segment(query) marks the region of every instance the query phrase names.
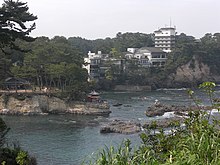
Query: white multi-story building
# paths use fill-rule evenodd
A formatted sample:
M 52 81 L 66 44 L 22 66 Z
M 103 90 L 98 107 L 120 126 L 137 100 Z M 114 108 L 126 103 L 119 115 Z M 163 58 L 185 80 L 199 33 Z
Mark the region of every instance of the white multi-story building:
M 172 47 L 173 49 L 175 45 L 175 37 L 176 35 L 175 28 L 171 27 L 164 27 L 166 28 L 161 28 L 158 30 L 154 31 L 155 37 L 155 47 L 158 48 L 159 48 L 164 51 L 168 53 L 172 51 Z
M 84 63 L 83 68 L 87 69 L 89 77 L 88 81 L 89 79 L 89 81 L 93 79 L 98 79 L 100 76 L 99 69 L 101 61 L 102 55 L 100 51 L 97 53 L 99 54 L 93 53 L 90 51 L 88 53 L 88 57 L 84 58 Z

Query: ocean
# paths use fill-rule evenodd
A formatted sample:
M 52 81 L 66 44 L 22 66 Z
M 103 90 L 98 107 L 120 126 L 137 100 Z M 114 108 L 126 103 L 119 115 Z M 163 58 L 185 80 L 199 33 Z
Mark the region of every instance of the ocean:
M 12 143 L 13 142 L 19 143 L 22 148 L 23 149 L 28 151 L 30 155 L 35 156 L 39 165 L 78 165 L 87 160 L 92 160 L 98 152 L 107 146 L 113 145 L 117 146 L 125 139 L 130 139 L 133 146 L 138 146 L 140 143 L 139 133 L 128 135 L 112 133 L 108 134 L 100 134 L 99 130 L 101 126 L 110 120 L 117 119 L 138 121 L 139 122 L 144 123 L 144 121 L 151 120 L 157 118 L 169 117 L 173 113 L 167 113 L 161 117 L 150 118 L 145 116 L 145 112 L 150 105 L 154 104 L 156 99 L 160 102 L 166 104 L 186 105 L 190 105 L 191 102 L 185 89 L 175 89 L 171 90 L 165 89 L 164 90 L 141 92 L 105 92 L 101 94 L 102 98 L 109 102 L 112 113 L 108 117 L 98 116 L 87 116 L 67 114 L 63 115 L 28 116 L 1 116 L 9 127 L 11 128 L 7 136 L 8 142 Z M 113 105 L 119 103 L 123 105 L 116 107 Z

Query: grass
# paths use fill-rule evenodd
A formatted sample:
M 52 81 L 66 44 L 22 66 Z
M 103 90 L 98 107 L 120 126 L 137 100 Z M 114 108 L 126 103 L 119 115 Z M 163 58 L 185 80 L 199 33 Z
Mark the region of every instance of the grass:
M 111 146 L 104 149 L 97 154 L 93 161 L 90 161 L 89 165 L 220 165 L 220 120 L 211 115 L 211 112 L 205 112 L 202 110 L 193 110 L 189 113 L 189 117 L 184 122 L 185 126 L 184 128 L 180 127 L 180 124 L 176 124 L 176 128 L 172 130 L 170 134 L 165 134 L 162 128 L 159 133 L 150 134 L 149 132 L 152 132 L 153 127 L 144 133 L 140 134 L 141 144 L 137 149 L 132 149 L 130 140 L 124 140 L 120 146 L 116 147 Z M 213 98 L 215 84 L 211 82 L 205 82 L 199 86 L 207 95 L 210 100 L 211 108 L 218 108 L 220 103 L 212 101 L 217 99 Z M 189 94 L 195 102 L 195 104 L 199 107 L 200 102 L 194 96 L 194 92 L 190 91 Z

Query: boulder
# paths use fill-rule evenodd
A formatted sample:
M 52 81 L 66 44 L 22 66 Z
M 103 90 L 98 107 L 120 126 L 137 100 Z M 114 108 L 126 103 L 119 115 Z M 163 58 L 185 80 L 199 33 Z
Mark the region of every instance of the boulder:
M 173 105 L 166 105 L 159 103 L 155 104 L 153 104 L 153 105 L 147 108 L 146 112 L 146 116 L 151 117 L 157 116 L 161 116 L 164 115 L 165 112 L 174 112 L 174 114 L 178 114 L 176 113 L 182 114 L 186 114 L 183 112 L 186 112 L 190 110 L 191 110 L 192 107 L 183 106 Z
M 140 123 L 138 123 L 130 121 L 114 120 L 112 121 L 106 125 L 101 127 L 100 132 L 101 133 L 114 133 L 131 134 L 136 133 L 141 131 L 141 127 Z

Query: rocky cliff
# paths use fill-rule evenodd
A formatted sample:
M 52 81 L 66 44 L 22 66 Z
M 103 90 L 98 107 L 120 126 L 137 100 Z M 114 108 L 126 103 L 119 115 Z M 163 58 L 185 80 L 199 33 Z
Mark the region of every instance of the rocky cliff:
M 199 58 L 195 57 L 194 56 L 192 60 L 191 60 L 186 64 L 178 67 L 175 72 L 169 75 L 164 83 L 165 83 L 167 87 L 185 87 L 194 86 L 202 82 L 207 81 L 220 82 L 220 75 L 215 74 L 211 72 L 210 67 L 199 60 Z
M 76 114 L 107 115 L 110 113 L 109 107 L 108 103 L 93 103 L 77 102 L 67 103 L 63 100 L 59 98 L 55 97 L 50 97 L 46 95 L 37 95 L 31 94 L 33 95 L 15 94 L 2 94 L 0 97 L 0 114 L 14 114 L 18 115 L 23 114 L 21 115 L 46 114 L 57 114 L 72 113 Z

